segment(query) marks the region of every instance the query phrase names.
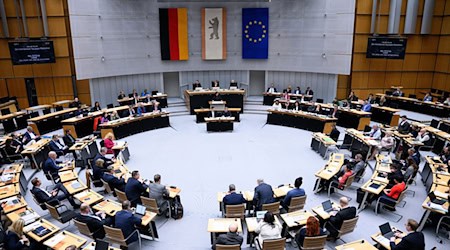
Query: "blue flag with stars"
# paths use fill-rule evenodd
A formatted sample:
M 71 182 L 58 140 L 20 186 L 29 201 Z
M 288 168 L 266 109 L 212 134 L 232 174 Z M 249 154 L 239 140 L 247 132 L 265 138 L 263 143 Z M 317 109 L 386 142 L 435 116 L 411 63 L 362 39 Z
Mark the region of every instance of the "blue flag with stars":
M 243 8 L 242 13 L 242 41 L 243 59 L 268 59 L 269 32 L 269 13 L 268 8 Z

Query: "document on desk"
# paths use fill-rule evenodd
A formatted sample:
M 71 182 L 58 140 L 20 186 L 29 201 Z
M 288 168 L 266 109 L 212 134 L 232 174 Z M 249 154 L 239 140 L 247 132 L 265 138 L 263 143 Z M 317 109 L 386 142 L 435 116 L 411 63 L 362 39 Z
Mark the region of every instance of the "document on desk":
M 385 237 L 382 235 L 378 235 L 375 239 L 383 245 L 388 245 L 390 244 L 390 240 Z
M 49 240 L 46 243 L 46 245 L 52 248 L 56 246 L 57 244 L 63 240 L 64 240 L 65 236 L 65 235 L 61 233 L 53 237 Z
M 448 194 L 435 190 L 434 193 L 437 197 L 446 198 L 447 198 L 449 194 Z
M 24 227 L 23 230 L 24 232 L 28 232 L 33 230 L 39 227 L 40 225 L 41 227 L 41 222 L 39 221 L 35 221 L 37 222 L 34 222 Z

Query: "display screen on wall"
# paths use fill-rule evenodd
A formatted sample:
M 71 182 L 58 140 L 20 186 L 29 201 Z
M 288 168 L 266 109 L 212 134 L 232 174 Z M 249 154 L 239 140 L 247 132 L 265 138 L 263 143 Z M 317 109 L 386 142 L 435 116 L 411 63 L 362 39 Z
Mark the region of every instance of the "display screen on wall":
M 12 61 L 14 65 L 34 64 L 51 63 L 55 63 L 55 55 L 54 50 L 53 41 L 47 41 L 49 40 L 43 41 L 37 40 L 35 41 L 31 41 L 19 42 L 17 41 L 9 42 L 9 48 Z
M 369 37 L 366 58 L 373 58 L 396 59 L 404 59 L 405 55 L 406 47 L 407 43 L 407 39 L 403 37 Z

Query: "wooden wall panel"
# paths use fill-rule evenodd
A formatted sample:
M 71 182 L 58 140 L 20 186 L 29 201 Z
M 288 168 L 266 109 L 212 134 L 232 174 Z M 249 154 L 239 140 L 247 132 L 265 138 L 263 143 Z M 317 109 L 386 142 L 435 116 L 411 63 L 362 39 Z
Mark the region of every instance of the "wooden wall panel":
M 369 73 L 365 72 L 353 72 L 352 77 L 352 89 L 356 89 L 367 88 L 367 84 L 369 79 Z
M 67 36 L 67 32 L 66 30 L 64 17 L 48 17 L 48 21 L 49 31 L 50 36 L 55 37 L 65 37 Z
M 441 31 L 441 35 L 450 35 L 450 16 L 447 16 L 443 18 L 443 21 Z
M 7 40 L 0 40 L 0 58 L 10 58 L 10 56 L 8 44 Z
M 35 84 L 36 90 L 38 97 L 54 96 L 55 92 L 53 84 L 53 78 L 35 78 Z M 45 104 L 46 103 L 38 102 L 41 104 Z
M 56 39 L 52 39 L 54 44 L 54 49 L 56 58 L 57 57 L 68 57 L 69 55 L 69 49 L 68 42 L 68 38 L 54 38 Z
M 367 35 L 355 34 L 354 47 L 354 52 L 357 52 L 366 53 L 367 50 L 368 40 L 369 35 Z
M 52 64 L 51 64 L 53 75 L 54 76 L 71 76 L 70 59 L 68 58 L 57 58 L 56 63 Z
M 77 95 L 80 101 L 88 105 L 91 105 L 91 98 L 90 93 L 89 80 L 77 80 L 76 83 L 77 87 L 78 95 Z
M 92 105 L 91 102 L 91 98 L 90 94 L 78 94 L 79 101 L 84 104 L 88 105 Z
M 360 14 L 371 14 L 372 12 L 372 0 L 358 0 L 357 2 L 356 0 L 357 8 L 357 13 Z
M 0 97 L 7 97 L 8 95 L 7 87 L 6 84 L 6 80 L 4 79 L 0 79 Z
M 51 76 L 52 74 L 52 69 L 51 64 L 33 64 L 32 67 L 32 69 L 34 76 L 39 77 Z
M 387 71 L 401 71 L 403 68 L 403 64 L 404 60 L 387 60 L 386 72 Z
M 21 37 L 20 28 L 20 27 L 18 23 L 16 18 L 8 18 L 7 21 L 8 21 L 8 25 L 9 33 L 10 37 Z
M 27 18 L 28 30 L 29 36 L 32 37 L 43 37 L 44 35 L 42 23 L 42 19 L 39 19 L 36 17 L 32 18 Z
M 386 72 L 385 81 L 385 86 L 383 86 L 387 89 L 390 89 L 392 85 L 393 86 L 397 86 L 401 85 L 402 74 L 399 72 L 391 73 L 393 72 Z
M 405 88 L 416 88 L 417 78 L 417 72 L 404 72 L 402 73 L 401 86 L 403 86 Z
M 1 60 L 0 61 L 0 77 L 5 78 L 9 78 L 14 76 L 14 74 L 11 60 L 9 59 L 3 59 Z
M 357 33 L 368 33 L 369 30 L 370 32 L 371 22 L 371 16 L 361 15 L 356 17 L 357 22 L 356 20 L 355 31 Z
M 385 81 L 386 72 L 382 71 L 384 72 L 371 72 L 369 73 L 368 88 L 383 88 Z
M 436 53 L 438 49 L 439 43 L 439 36 L 425 36 L 423 37 L 422 38 L 422 46 L 421 51 L 424 53 Z
M 419 67 L 419 71 L 434 71 L 436 62 L 436 55 L 434 54 L 421 54 L 420 56 Z
M 387 60 L 385 59 L 369 59 L 370 61 L 370 71 L 385 71 L 386 69 Z
M 417 88 L 425 88 L 430 89 L 432 85 L 433 79 L 433 77 L 434 73 L 428 72 L 419 72 L 417 76 Z
M 353 57 L 353 70 L 356 71 L 368 71 L 370 67 L 370 59 L 369 61 L 366 57 L 366 54 L 354 54 Z
M 25 82 L 23 78 L 15 78 L 11 79 L 6 79 L 9 92 L 9 96 L 16 96 L 18 100 L 19 106 L 19 108 L 24 108 L 29 106 L 28 101 L 26 93 Z
M 63 1 L 59 0 L 47 0 L 46 11 L 47 9 L 47 15 L 50 16 L 64 16 L 64 6 Z
M 444 54 L 450 54 L 450 36 L 441 36 L 439 44 L 438 52 Z
M 17 77 L 22 77 L 24 78 L 33 77 L 33 73 L 32 66 L 30 65 L 15 65 L 11 66 L 13 67 L 14 76 Z
M 420 58 L 420 55 L 414 54 L 407 54 L 405 57 L 403 65 L 403 71 L 414 71 L 418 70 Z
M 53 96 L 38 96 L 38 103 L 41 104 L 50 104 L 56 101 L 55 97 Z
M 69 95 L 73 97 L 73 90 L 72 81 L 71 77 L 60 77 L 58 78 L 53 78 L 54 82 L 55 94 L 57 96 L 67 96 Z
M 436 61 L 436 65 L 435 70 L 438 72 L 450 72 L 450 55 L 448 55 L 440 54 L 439 56 L 438 54 Z

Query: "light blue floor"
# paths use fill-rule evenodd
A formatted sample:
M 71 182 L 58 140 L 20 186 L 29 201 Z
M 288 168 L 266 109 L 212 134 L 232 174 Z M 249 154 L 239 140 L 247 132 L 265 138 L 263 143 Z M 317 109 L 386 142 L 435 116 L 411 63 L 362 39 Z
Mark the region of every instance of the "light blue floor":
M 127 164 L 130 170 L 140 170 L 142 177 L 150 179 L 157 173 L 162 175 L 162 183 L 182 188 L 181 197 L 185 213 L 183 219 L 175 221 L 171 218 L 168 222 L 160 218 L 157 222 L 160 239 L 155 241 L 143 240 L 144 248 L 161 249 L 210 249 L 210 236 L 207 230 L 207 219 L 221 216 L 218 208 L 217 191 L 226 191 L 230 183 L 235 184 L 238 190 L 253 190 L 257 178 L 262 178 L 274 187 L 284 183 L 293 183 L 294 179 L 300 176 L 304 177 L 303 187 L 308 195 L 305 210 L 317 205 L 329 198 L 323 193 L 316 195 L 312 193 L 315 178 L 314 173 L 325 165 L 325 161 L 318 154 L 310 149 L 311 132 L 279 126 L 265 125 L 267 115 L 242 114 L 240 123 L 235 123 L 235 130 L 231 133 L 206 133 L 206 124 L 195 124 L 195 116 L 179 116 L 170 118 L 171 127 L 143 133 L 125 138 L 129 145 L 131 158 Z M 365 239 L 372 243 L 370 236 L 378 231 L 378 226 L 387 220 L 383 217 L 375 215 L 373 209 L 369 207 L 361 213 L 356 231 L 342 238 L 347 242 L 360 239 Z M 421 204 L 425 198 L 425 190 L 418 177 L 418 185 L 410 188 L 416 192 L 415 198 L 407 196 L 405 207 L 396 210 L 405 217 L 398 223 L 390 223 L 403 230 L 406 219 L 411 218 L 419 221 L 423 213 Z M 425 228 L 427 250 L 435 246 L 439 249 L 448 248 L 449 242 L 444 240 L 444 245 L 438 243 L 433 232 L 434 228 Z M 351 205 L 356 205 L 356 188 L 362 184 L 354 183 L 355 187 L 342 193 L 353 198 Z M 26 200 L 41 214 L 46 214 L 35 206 L 29 195 Z M 328 242 L 327 249 L 334 249 L 335 244 Z M 366 179 L 372 174 L 370 170 L 366 172 Z M 244 242 L 243 249 L 250 249 Z M 332 196 L 332 200 L 337 200 L 338 196 Z M 287 249 L 292 249 L 291 245 L 287 243 Z M 71 225 L 68 229 L 76 231 Z M 83 172 L 80 176 L 84 180 Z

